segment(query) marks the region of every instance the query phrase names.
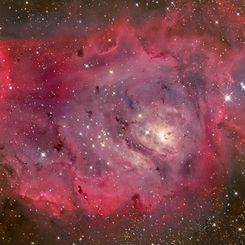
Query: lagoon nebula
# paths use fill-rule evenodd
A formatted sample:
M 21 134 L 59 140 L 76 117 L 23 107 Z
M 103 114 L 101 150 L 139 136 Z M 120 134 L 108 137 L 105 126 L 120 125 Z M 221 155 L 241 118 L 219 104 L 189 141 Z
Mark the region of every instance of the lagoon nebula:
M 112 1 L 49 1 L 38 4 L 34 1 L 1 2 L 0 77 L 0 109 L 1 116 L 0 127 L 1 217 L 0 224 L 1 244 L 152 244 L 244 244 L 245 214 L 244 198 L 245 178 L 244 174 L 245 70 L 244 1 L 126 1 L 119 3 Z

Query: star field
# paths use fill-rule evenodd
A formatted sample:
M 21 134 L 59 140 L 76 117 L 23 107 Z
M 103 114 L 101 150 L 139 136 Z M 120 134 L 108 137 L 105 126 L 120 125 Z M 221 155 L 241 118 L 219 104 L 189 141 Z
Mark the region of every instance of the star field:
M 244 191 L 245 177 L 244 166 L 245 138 L 244 131 L 245 79 L 244 32 L 245 22 L 243 1 L 217 1 L 10 1 L 1 1 L 0 6 L 0 115 L 0 207 L 1 211 L 0 228 L 0 244 L 152 244 L 244 244 L 245 214 Z

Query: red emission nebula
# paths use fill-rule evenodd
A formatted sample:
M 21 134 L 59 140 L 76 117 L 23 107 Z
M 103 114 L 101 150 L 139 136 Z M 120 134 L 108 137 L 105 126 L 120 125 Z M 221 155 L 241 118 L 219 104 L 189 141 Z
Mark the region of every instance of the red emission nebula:
M 170 12 L 163 17 L 152 18 L 140 24 L 131 24 L 129 19 L 123 18 L 115 23 L 72 37 L 66 34 L 42 39 L 1 39 L 0 44 L 0 70 L 1 86 L 0 95 L 1 161 L 4 167 L 6 180 L 10 188 L 2 191 L 2 195 L 10 195 L 21 200 L 28 207 L 60 220 L 70 214 L 81 213 L 87 219 L 103 220 L 115 215 L 119 219 L 130 220 L 135 219 L 142 220 L 150 216 L 158 220 L 159 224 L 168 223 L 179 217 L 194 216 L 209 209 L 212 200 L 222 195 L 222 188 L 232 169 L 232 151 L 241 151 L 244 143 L 244 70 L 245 65 L 244 52 L 244 42 L 237 43 L 233 38 L 244 21 L 243 17 L 226 16 L 226 24 L 234 26 L 233 31 L 227 32 L 226 42 L 209 31 L 201 34 L 197 32 L 183 33 L 178 24 L 183 16 L 177 12 Z

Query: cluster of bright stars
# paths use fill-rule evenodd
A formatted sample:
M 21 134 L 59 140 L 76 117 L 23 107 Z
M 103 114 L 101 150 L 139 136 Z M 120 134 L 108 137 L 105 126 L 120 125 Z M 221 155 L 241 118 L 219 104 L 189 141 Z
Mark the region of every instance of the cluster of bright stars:
M 232 93 L 228 94 L 225 94 L 224 98 L 225 102 L 231 102 L 232 100 Z M 245 91 L 245 83 L 244 82 L 240 82 L 240 89 L 243 91 Z

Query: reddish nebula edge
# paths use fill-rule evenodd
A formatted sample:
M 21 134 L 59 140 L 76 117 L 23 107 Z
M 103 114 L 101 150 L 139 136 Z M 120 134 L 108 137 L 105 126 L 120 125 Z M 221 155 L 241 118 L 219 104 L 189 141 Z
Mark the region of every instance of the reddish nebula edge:
M 232 159 L 232 151 L 242 151 L 244 144 L 244 101 L 242 87 L 245 72 L 244 45 L 233 40 L 234 33 L 227 33 L 226 42 L 212 33 L 182 32 L 178 24 L 182 16 L 178 13 L 170 13 L 163 17 L 152 18 L 140 24 L 133 24 L 126 18 L 101 28 L 75 36 L 61 35 L 44 39 L 13 40 L 5 39 L 0 40 L 1 116 L 1 168 L 4 168 L 8 188 L 2 191 L 2 195 L 11 195 L 22 200 L 26 205 L 62 219 L 63 215 L 80 212 L 88 217 L 98 217 L 102 219 L 115 215 L 129 219 L 136 217 L 155 216 L 161 223 L 191 213 L 196 209 L 197 214 L 209 208 L 214 199 L 222 195 L 222 187 L 229 176 L 227 172 L 233 168 Z M 226 22 L 233 26 L 235 32 L 244 20 L 241 16 L 237 19 L 226 15 Z

